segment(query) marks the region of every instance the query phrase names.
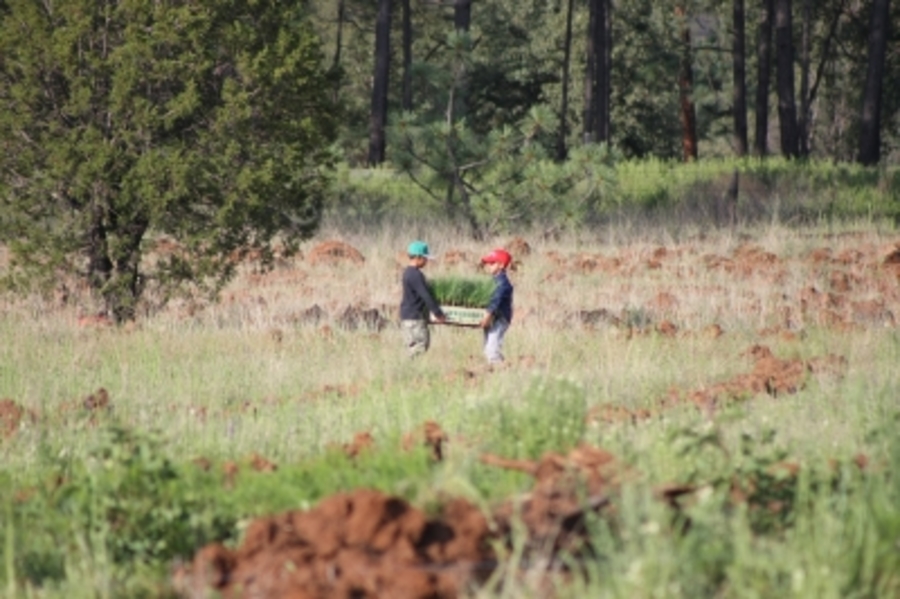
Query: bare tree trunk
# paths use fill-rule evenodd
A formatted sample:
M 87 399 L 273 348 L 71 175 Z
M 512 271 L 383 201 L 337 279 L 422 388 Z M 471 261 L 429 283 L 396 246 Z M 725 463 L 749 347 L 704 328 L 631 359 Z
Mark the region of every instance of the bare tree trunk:
M 776 12 L 775 26 L 779 125 L 782 155 L 793 158 L 798 156 L 799 151 L 794 83 L 794 55 L 792 33 L 792 0 L 776 0 L 775 4 Z
M 585 71 L 583 91 L 583 142 L 586 144 L 595 142 L 595 94 L 597 63 L 597 47 L 598 41 L 595 36 L 596 24 L 598 17 L 597 3 L 601 0 L 588 0 L 589 8 L 589 17 L 586 44 Z
M 692 56 L 692 45 L 690 29 L 683 5 L 677 5 L 676 10 L 676 15 L 681 22 L 681 35 L 682 47 L 679 76 L 680 118 L 682 126 L 682 139 L 683 161 L 688 162 L 698 159 L 696 126 L 696 112 L 692 97 L 693 89 Z
M 733 51 L 733 98 L 735 151 L 738 156 L 745 156 L 748 152 L 745 58 L 745 27 L 744 0 L 733 0 L 733 20 L 734 28 Z
M 611 52 L 612 48 L 611 21 L 612 4 L 610 0 L 589 0 L 589 15 L 584 97 L 585 101 L 584 114 L 584 143 L 599 142 L 609 142 L 611 134 L 610 106 L 611 84 Z
M 857 160 L 864 165 L 875 165 L 880 161 L 881 153 L 881 135 L 880 137 L 883 80 L 884 76 L 889 14 L 889 0 L 873 0 L 869 29 L 868 65 L 861 113 L 859 154 Z
M 568 0 L 566 19 L 566 25 L 564 41 L 563 71 L 562 74 L 562 93 L 560 113 L 560 123 L 557 140 L 556 157 L 558 161 L 564 161 L 568 154 L 566 141 L 568 132 L 568 121 L 567 117 L 568 107 L 568 100 L 571 54 L 572 34 L 572 25 L 574 9 L 574 0 Z
M 454 22 L 455 30 L 468 32 L 470 30 L 471 20 L 471 4 L 472 0 L 455 0 L 454 9 Z
M 763 12 L 758 31 L 757 46 L 757 84 L 755 104 L 755 134 L 754 153 L 760 157 L 768 155 L 769 95 L 771 76 L 771 47 L 774 16 L 774 0 L 763 0 Z
M 612 70 L 612 0 L 601 0 L 598 27 L 598 32 L 601 41 L 597 65 L 596 92 L 595 98 L 597 109 L 597 119 L 595 123 L 597 138 L 599 142 L 611 142 L 612 131 L 611 126 L 611 92 Z
M 370 123 L 370 134 L 368 160 L 370 166 L 381 164 L 385 158 L 385 129 L 387 124 L 390 51 L 391 9 L 391 0 L 379 0 L 379 7 L 376 25 L 375 58 Z
M 800 110 L 797 123 L 798 135 L 798 152 L 801 157 L 807 157 L 810 152 L 810 112 L 811 108 L 810 95 L 811 29 L 811 0 L 802 0 L 802 13 L 800 63 Z
M 402 0 L 402 28 L 403 60 L 402 101 L 402 109 L 410 112 L 413 108 L 412 83 L 412 32 L 410 0 Z

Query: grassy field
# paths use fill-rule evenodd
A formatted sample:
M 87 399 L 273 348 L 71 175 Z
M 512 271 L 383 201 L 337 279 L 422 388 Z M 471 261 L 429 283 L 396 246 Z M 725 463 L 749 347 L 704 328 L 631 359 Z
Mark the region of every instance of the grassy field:
M 327 227 L 298 255 L 264 274 L 248 263 L 215 305 L 178 302 L 145 312 L 136 324 L 115 329 L 87 317 L 95 310 L 87 297 L 3 298 L 0 309 L 0 396 L 22 412 L 0 414 L 1 595 L 5 597 L 173 597 L 168 575 L 172 565 L 213 539 L 236 543 L 251 517 L 311 506 L 335 492 L 372 487 L 424 506 L 450 494 L 487 506 L 528 490 L 530 476 L 480 463 L 483 453 L 532 460 L 586 443 L 614 454 L 632 473 L 616 494 L 614 524 L 601 517 L 590 530 L 595 556 L 577 568 L 585 575 L 552 578 L 553 597 L 892 597 L 900 594 L 900 443 L 897 439 L 900 342 L 894 317 L 900 309 L 900 268 L 890 263 L 900 238 L 893 226 L 863 224 L 797 230 L 776 226 L 727 231 L 605 230 L 553 239 L 526 234 L 476 243 L 444 230 L 388 230 L 350 235 Z M 479 276 L 477 256 L 497 244 L 514 251 L 515 319 L 507 338 L 505 366 L 491 369 L 483 361 L 479 330 L 434 326 L 431 351 L 417 360 L 407 359 L 395 318 L 406 237 L 425 237 L 440 259 L 427 267 L 426 276 Z M 508 562 L 501 581 L 471 592 L 481 597 L 548 596 L 545 578 Z M 773 377 L 762 388 L 735 390 L 759 365 L 753 347 L 802 366 L 797 384 L 780 387 Z M 444 459 L 435 465 L 422 448 L 404 449 L 403 439 L 428 421 L 437 422 L 448 437 Z M 689 528 L 673 524 L 672 514 L 654 492 L 665 485 L 690 485 Z M 359 433 L 370 433 L 375 446 L 351 461 L 342 450 Z M 362 255 L 316 251 L 329 239 L 346 243 Z M 733 494 L 738 479 L 756 486 L 742 502 Z M 787 479 L 770 473 L 784 462 L 800 473 Z

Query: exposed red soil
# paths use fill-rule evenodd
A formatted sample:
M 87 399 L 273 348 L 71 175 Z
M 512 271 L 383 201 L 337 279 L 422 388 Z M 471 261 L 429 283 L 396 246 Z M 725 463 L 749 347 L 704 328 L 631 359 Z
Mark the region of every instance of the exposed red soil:
M 637 422 L 651 417 L 663 410 L 686 404 L 693 405 L 709 416 L 727 402 L 740 401 L 764 394 L 775 398 L 787 394 L 793 394 L 804 388 L 810 375 L 838 378 L 843 376 L 848 365 L 846 357 L 831 354 L 811 358 L 807 360 L 776 358 L 768 346 L 756 344 L 743 353 L 753 361 L 753 367 L 750 372 L 738 374 L 727 380 L 685 392 L 677 389 L 670 390 L 667 396 L 658 401 L 653 407 L 633 409 L 614 405 L 602 405 L 589 410 L 588 421 L 613 423 L 624 422 Z
M 529 256 L 532 252 L 531 245 L 524 239 L 520 237 L 514 237 L 505 244 L 505 249 L 511 253 L 514 258 L 519 259 Z
M 323 241 L 310 250 L 307 259 L 312 264 L 338 264 L 347 262 L 355 264 L 361 264 L 365 262 L 365 258 L 359 250 L 348 244 L 337 240 Z
M 112 319 L 107 315 L 103 313 L 96 314 L 89 314 L 78 317 L 77 322 L 77 326 L 80 328 L 105 328 L 112 327 L 114 323 Z
M 627 472 L 613 455 L 599 448 L 581 444 L 566 455 L 555 453 L 545 454 L 539 461 L 512 460 L 488 454 L 482 456 L 481 461 L 487 464 L 526 472 L 534 477 L 534 485 L 527 495 L 505 501 L 493 511 L 493 520 L 497 523 L 499 535 L 508 542 L 512 534 L 512 526 L 515 522 L 524 524 L 528 533 L 525 550 L 540 553 L 549 566 L 562 550 L 575 555 L 587 547 L 587 532 L 584 527 L 586 513 L 609 507 L 620 486 L 622 476 Z
M 423 445 L 428 448 L 430 456 L 434 461 L 441 461 L 443 458 L 445 444 L 449 439 L 448 435 L 442 429 L 439 424 L 433 421 L 426 421 L 419 431 L 407 433 L 403 436 L 402 443 L 403 449 L 408 451 L 417 445 Z
M 250 456 L 248 465 L 253 470 L 259 472 L 273 472 L 277 470 L 277 465 L 273 462 L 262 456 L 257 453 L 254 453 Z
M 308 511 L 294 511 L 253 521 L 248 528 L 242 544 L 234 551 L 216 543 L 203 548 L 197 553 L 189 567 L 180 573 L 175 582 L 185 597 L 205 597 L 211 589 L 224 597 L 272 597 L 302 599 L 342 597 L 456 598 L 470 581 L 483 576 L 482 566 L 491 563 L 492 555 L 487 543 L 489 530 L 487 519 L 475 506 L 462 499 L 454 499 L 444 505 L 440 514 L 430 517 L 404 500 L 375 491 L 364 489 L 330 496 Z
M 534 486 L 527 495 L 499 504 L 488 516 L 465 498 L 447 498 L 432 516 L 402 500 L 367 488 L 330 496 L 308 511 L 293 511 L 252 521 L 240 546 L 233 550 L 214 543 L 199 550 L 190 564 L 176 572 L 174 583 L 184 597 L 202 597 L 213 590 L 225 598 L 252 597 L 330 598 L 339 597 L 455 598 L 474 585 L 482 584 L 496 567 L 493 543 L 510 544 L 515 521 L 524 523 L 528 533 L 527 551 L 542 553 L 549 568 L 560 550 L 575 552 L 586 545 L 585 514 L 607 507 L 619 483 L 620 469 L 614 456 L 596 447 L 580 446 L 565 456 L 551 453 L 537 461 L 511 460 L 485 454 L 483 462 L 526 472 L 534 477 Z M 425 423 L 425 438 L 445 437 L 437 423 Z
M 900 275 L 900 243 L 891 250 L 890 253 L 883 259 L 883 264 L 897 274 Z
M 243 467 L 258 472 L 275 472 L 278 468 L 277 464 L 264 457 L 257 453 L 252 453 L 243 460 Z M 221 464 L 221 470 L 223 477 L 223 483 L 226 488 L 233 488 L 233 487 L 242 468 L 242 464 L 233 460 L 228 460 Z M 199 457 L 192 460 L 195 465 L 205 471 L 210 471 L 213 465 L 212 461 L 204 457 Z
M 84 398 L 82 404 L 85 409 L 89 411 L 108 410 L 112 407 L 108 391 L 104 388 L 100 387 L 96 392 L 91 394 Z
M 443 254 L 440 259 L 443 264 L 453 266 L 462 264 L 467 265 L 477 266 L 478 262 L 477 258 L 471 254 L 463 250 L 455 249 L 450 249 Z M 401 264 L 405 264 L 407 260 L 407 256 L 403 253 Z
M 0 399 L 0 437 L 5 438 L 11 437 L 17 432 L 25 412 L 24 408 L 14 401 L 10 399 Z
M 342 445 L 341 448 L 345 455 L 350 458 L 353 458 L 374 447 L 375 443 L 373 436 L 368 431 L 356 433 L 352 442 Z
M 212 592 L 225 599 L 244 597 L 283 597 L 313 599 L 337 597 L 430 599 L 459 597 L 481 586 L 498 566 L 497 547 L 513 548 L 513 535 L 525 532 L 522 565 L 540 572 L 566 571 L 572 563 L 559 561 L 560 555 L 590 557 L 592 549 L 586 523 L 588 514 L 595 513 L 615 523 L 622 482 L 638 477 L 612 454 L 594 446 L 580 445 L 566 454 L 548 453 L 538 460 L 517 460 L 484 453 L 480 460 L 487 465 L 521 471 L 534 477 L 531 491 L 502 502 L 486 512 L 463 498 L 445 498 L 430 514 L 402 499 L 367 488 L 331 495 L 308 511 L 292 511 L 256 519 L 250 524 L 241 544 L 232 550 L 216 542 L 200 549 L 189 564 L 177 570 L 172 582 L 182 597 L 201 598 Z M 790 489 L 795 485 L 802 466 L 788 461 L 772 464 L 768 469 L 747 471 L 724 483 L 730 503 L 747 505 L 749 513 L 764 512 L 773 517 L 783 517 L 790 509 Z M 703 485 L 671 483 L 656 487 L 655 496 L 682 514 L 684 528 L 691 525 L 683 510 Z M 868 459 L 862 454 L 853 460 L 860 469 L 868 468 Z M 425 423 L 426 436 L 441 430 L 437 423 Z
M 607 287 L 597 305 L 556 310 L 554 304 L 559 298 L 543 297 L 541 290 L 528 296 L 534 304 L 519 303 L 518 314 L 553 327 L 576 322 L 588 327 L 617 326 L 629 338 L 654 332 L 671 337 L 697 334 L 682 323 L 722 315 L 752 318 L 761 322 L 763 331 L 797 334 L 809 326 L 829 327 L 841 331 L 897 326 L 897 307 L 900 303 L 900 245 L 877 247 L 873 245 L 839 250 L 823 247 L 786 259 L 757 245 L 745 243 L 724 254 L 704 253 L 695 245 L 624 247 L 615 253 L 546 251 L 540 256 L 550 265 L 539 281 L 556 285 L 581 276 L 602 277 Z M 381 334 L 395 319 L 394 305 L 371 305 L 362 300 L 342 307 L 333 305 L 326 309 L 319 302 L 304 310 L 278 317 L 281 325 L 314 325 L 328 338 L 337 330 L 361 330 Z M 293 285 L 312 302 L 320 299 L 310 274 L 294 267 L 249 276 L 253 289 L 275 285 Z M 366 259 L 358 250 L 339 240 L 323 241 L 307 254 L 307 262 L 339 268 L 346 263 L 362 264 Z M 627 309 L 632 315 L 641 313 L 647 320 L 636 326 L 623 310 L 620 297 L 644 292 L 633 284 L 631 276 L 646 270 L 658 271 L 667 283 Z M 441 257 L 440 265 L 477 267 L 477 255 L 461 249 L 449 249 Z M 506 242 L 514 257 L 535 255 L 530 243 L 520 237 Z M 708 276 L 704 271 L 713 271 L 724 280 L 717 284 L 692 284 Z M 239 298 L 228 295 L 225 301 L 264 302 L 261 296 Z M 711 304 L 716 312 L 696 314 Z M 398 253 L 397 264 L 405 264 L 406 257 Z M 609 285 L 609 281 L 620 281 L 619 285 Z M 733 278 L 738 286 L 727 284 Z

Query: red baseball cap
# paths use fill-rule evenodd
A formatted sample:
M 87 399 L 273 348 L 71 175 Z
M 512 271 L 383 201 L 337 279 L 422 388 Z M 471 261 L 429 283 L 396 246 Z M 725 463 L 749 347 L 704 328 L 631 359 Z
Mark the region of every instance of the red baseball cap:
M 495 249 L 490 252 L 481 258 L 481 263 L 486 264 L 499 263 L 505 268 L 509 267 L 512 261 L 512 257 L 505 249 Z

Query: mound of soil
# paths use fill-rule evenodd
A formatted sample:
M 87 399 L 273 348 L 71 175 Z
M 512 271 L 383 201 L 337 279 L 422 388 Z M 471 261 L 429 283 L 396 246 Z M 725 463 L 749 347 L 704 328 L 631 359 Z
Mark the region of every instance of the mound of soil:
M 391 322 L 375 308 L 365 308 L 354 306 L 347 306 L 341 314 L 336 317 L 335 321 L 338 326 L 345 330 L 356 330 L 363 329 L 371 331 L 381 331 L 388 327 Z
M 18 429 L 25 412 L 24 408 L 11 399 L 2 399 L 0 402 L 0 437 L 4 438 L 11 437 Z
M 199 550 L 190 564 L 176 572 L 174 585 L 182 597 L 199 598 L 212 591 L 224 598 L 253 597 L 311 599 L 339 597 L 433 599 L 454 598 L 485 583 L 499 564 L 492 548 L 502 544 L 511 549 L 516 522 L 524 524 L 528 536 L 523 557 L 545 565 L 548 571 L 566 568 L 559 561 L 560 550 L 572 555 L 590 551 L 585 525 L 587 513 L 608 506 L 619 485 L 620 468 L 612 454 L 583 444 L 565 456 L 550 452 L 537 461 L 508 459 L 491 455 L 482 456 L 485 464 L 524 471 L 535 478 L 530 493 L 502 502 L 488 519 L 480 509 L 464 498 L 446 499 L 433 516 L 401 499 L 368 488 L 330 496 L 308 511 L 292 511 L 255 520 L 249 526 L 242 544 L 235 550 L 214 543 Z M 426 442 L 446 437 L 435 423 L 425 423 Z
M 320 243 L 309 252 L 308 261 L 313 264 L 325 264 L 329 265 L 349 262 L 355 264 L 361 264 L 365 262 L 365 258 L 359 250 L 348 244 L 340 241 L 332 240 Z
M 487 542 L 489 530 L 487 521 L 478 509 L 463 499 L 450 500 L 436 517 L 430 517 L 402 499 L 369 489 L 330 496 L 308 512 L 294 511 L 255 520 L 249 527 L 242 545 L 234 551 L 216 543 L 199 550 L 190 566 L 176 576 L 175 585 L 184 597 L 206 597 L 209 590 L 215 590 L 222 598 L 249 597 L 308 599 L 343 597 L 368 598 L 428 599 L 457 597 L 471 580 L 483 579 L 492 570 L 493 558 Z

